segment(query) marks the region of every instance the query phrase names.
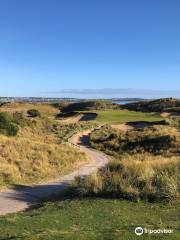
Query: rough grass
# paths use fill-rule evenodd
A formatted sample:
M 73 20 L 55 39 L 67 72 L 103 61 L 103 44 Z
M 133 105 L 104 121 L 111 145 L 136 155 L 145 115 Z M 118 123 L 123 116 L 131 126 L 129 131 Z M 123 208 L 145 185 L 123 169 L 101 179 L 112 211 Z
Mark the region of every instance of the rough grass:
M 159 126 L 147 127 L 143 129 L 136 129 L 130 130 L 125 133 L 116 130 L 107 125 L 95 130 L 90 136 L 90 140 L 91 146 L 97 149 L 105 152 L 116 157 L 121 156 L 124 152 L 135 153 L 144 153 L 149 152 L 153 154 L 159 154 L 168 156 L 171 155 L 179 155 L 180 143 L 180 133 L 179 128 L 172 126 Z
M 113 101 L 105 100 L 94 100 L 90 101 L 85 101 L 69 103 L 70 104 L 60 107 L 61 112 L 63 113 L 67 113 L 79 111 L 97 110 L 117 109 L 119 108 L 119 105 L 114 103 L 111 102 Z
M 68 240 L 121 240 L 140 239 L 147 240 L 154 239 L 163 240 L 167 239 L 178 240 L 180 236 L 178 226 L 178 213 L 180 209 L 178 205 L 141 203 L 137 203 L 110 199 L 86 199 L 79 199 L 59 201 L 47 204 L 41 208 L 23 213 L 15 214 L 0 218 L 0 240 L 7 240 L 11 239 L 18 240 L 57 240 L 61 239 Z M 149 229 L 171 229 L 175 232 L 172 234 L 160 234 L 152 235 L 145 234 L 140 237 L 135 235 L 134 231 L 137 226 Z
M 55 178 L 58 178 L 68 172 L 89 161 L 85 154 L 64 144 L 65 139 L 65 135 L 61 135 L 59 128 L 54 127 L 59 125 L 53 118 L 49 118 L 46 114 L 36 119 L 32 119 L 27 117 L 21 112 L 11 112 L 13 117 L 20 127 L 20 131 L 16 137 L 6 137 L 0 134 L 0 187 L 6 186 L 12 184 L 26 184 L 35 183 Z
M 14 122 L 10 115 L 7 113 L 0 112 L 0 134 L 3 134 L 7 136 L 16 136 L 19 130 L 19 129 L 18 125 Z
M 178 128 L 180 128 L 180 117 L 178 116 L 174 117 L 171 118 L 167 119 L 166 118 L 166 122 L 171 126 Z
M 62 142 L 66 142 L 75 134 L 84 130 L 90 129 L 97 126 L 97 124 L 89 122 L 81 122 L 77 123 L 61 124 L 55 123 L 53 124 L 53 128 L 54 132 L 56 132 L 58 139 Z
M 152 122 L 154 121 L 158 121 L 162 120 L 161 116 L 159 114 L 155 113 L 148 113 L 136 112 L 125 110 L 108 110 L 106 111 L 95 111 L 96 114 L 97 112 L 97 116 L 95 120 L 97 123 L 104 124 L 117 124 L 129 122 L 146 121 Z
M 179 201 L 180 193 L 180 173 L 180 155 L 179 151 L 180 145 L 180 135 L 179 128 L 172 126 L 158 126 L 135 130 L 130 130 L 126 133 L 120 133 L 108 126 L 103 126 L 102 128 L 94 131 L 90 137 L 91 146 L 115 157 L 107 166 L 101 169 L 95 174 L 93 174 L 85 178 L 77 178 L 75 181 L 74 186 L 77 191 L 84 196 L 89 195 L 104 196 L 121 198 L 136 201 L 142 200 L 153 201 Z
M 50 103 L 6 103 L 0 107 L 0 111 L 3 112 L 7 112 L 11 113 L 16 112 L 26 112 L 30 109 L 35 109 L 39 111 L 44 115 L 51 117 L 58 113 L 58 109 Z
M 170 98 L 161 98 L 163 99 L 159 99 L 148 101 L 142 101 L 138 102 L 130 103 L 123 105 L 121 105 L 121 108 L 135 111 L 150 112 L 175 112 L 180 113 L 180 99 Z
M 84 153 L 82 153 L 65 145 L 61 145 L 50 143 L 46 143 L 39 141 L 34 141 L 29 139 L 23 138 L 9 138 L 0 136 L 0 153 L 1 151 L 0 160 L 0 186 L 3 186 L 11 184 L 18 184 L 35 183 L 49 179 L 57 178 L 61 176 L 71 170 L 76 168 L 80 165 L 88 161 Z
M 180 178 L 179 174 L 180 166 L 180 158 L 176 157 L 169 158 L 165 159 L 165 158 L 142 154 L 144 155 L 133 156 L 133 157 L 129 155 L 123 156 L 121 160 L 116 160 L 112 161 L 105 167 L 101 169 L 96 173 L 89 176 L 85 178 L 76 178 L 74 185 L 75 189 L 80 195 L 87 196 L 91 195 L 100 196 L 112 197 L 126 199 L 134 201 L 145 200 L 152 202 L 157 201 L 179 201 L 180 197 L 180 187 L 179 182 Z

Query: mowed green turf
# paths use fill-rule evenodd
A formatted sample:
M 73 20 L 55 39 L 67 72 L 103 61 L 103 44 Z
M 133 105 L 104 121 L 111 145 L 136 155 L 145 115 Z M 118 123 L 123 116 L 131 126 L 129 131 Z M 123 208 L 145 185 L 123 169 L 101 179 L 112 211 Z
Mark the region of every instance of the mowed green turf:
M 138 203 L 109 199 L 78 199 L 74 200 L 66 200 L 47 204 L 42 208 L 24 213 L 15 214 L 0 218 L 0 239 L 3 240 L 58 240 L 62 239 L 69 240 L 130 240 L 141 239 L 145 240 L 150 239 L 165 239 L 170 240 L 180 239 L 180 235 L 178 231 L 178 211 L 179 207 L 176 205 L 154 204 L 146 203 Z M 145 234 L 140 237 L 135 235 L 134 230 L 138 226 L 150 229 L 162 229 L 167 228 L 175 230 L 173 234 L 161 234 L 151 235 Z
M 159 121 L 163 119 L 158 113 L 149 113 L 137 112 L 125 110 L 112 110 L 108 111 L 96 111 L 96 112 L 98 115 L 95 120 L 96 122 L 100 123 L 119 124 L 127 122 L 147 121 L 151 122 L 155 121 Z

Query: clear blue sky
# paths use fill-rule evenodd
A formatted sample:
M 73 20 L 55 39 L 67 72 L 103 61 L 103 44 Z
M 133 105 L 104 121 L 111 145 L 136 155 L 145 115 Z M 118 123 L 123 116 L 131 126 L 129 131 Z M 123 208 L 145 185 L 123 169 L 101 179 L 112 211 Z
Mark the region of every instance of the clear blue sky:
M 157 95 L 169 96 L 168 95 L 180 96 L 180 0 L 175 0 L 0 0 L 0 96 L 47 96 L 58 97 L 83 96 L 83 89 L 90 89 L 91 97 L 106 96 L 104 97 L 145 96 L 149 92 L 143 90 L 165 90 L 162 94 L 158 91 Z M 106 89 L 104 95 L 102 90 L 96 91 L 92 89 Z M 64 94 L 63 89 L 67 89 Z

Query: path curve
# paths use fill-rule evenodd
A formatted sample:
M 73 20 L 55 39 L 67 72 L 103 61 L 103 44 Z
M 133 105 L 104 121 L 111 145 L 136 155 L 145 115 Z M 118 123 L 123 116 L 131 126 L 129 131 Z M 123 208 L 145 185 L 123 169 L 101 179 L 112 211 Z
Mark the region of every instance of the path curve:
M 82 139 L 87 137 L 88 132 L 83 132 L 80 136 L 78 133 L 78 138 L 74 137 L 72 141 L 69 142 L 74 146 L 79 148 L 91 157 L 92 162 L 81 167 L 77 170 L 69 174 L 62 177 L 57 181 L 51 182 L 35 185 L 23 187 L 18 187 L 12 190 L 12 189 L 0 191 L 0 215 L 4 215 L 9 213 L 13 213 L 25 210 L 31 206 L 42 202 L 42 200 L 49 197 L 54 194 L 63 190 L 68 187 L 72 180 L 77 176 L 86 176 L 97 170 L 99 168 L 107 164 L 109 159 L 106 155 L 81 144 L 79 141 L 79 136 Z

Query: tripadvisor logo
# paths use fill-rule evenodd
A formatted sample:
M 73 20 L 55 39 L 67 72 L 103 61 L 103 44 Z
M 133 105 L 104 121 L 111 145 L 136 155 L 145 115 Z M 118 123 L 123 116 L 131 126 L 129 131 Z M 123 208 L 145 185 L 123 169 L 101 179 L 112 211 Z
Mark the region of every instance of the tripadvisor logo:
M 143 232 L 144 232 L 142 227 L 136 227 L 135 232 L 135 234 L 139 236 L 143 234 Z
M 141 227 L 136 227 L 135 230 L 135 234 L 139 236 L 141 236 L 143 234 L 172 234 L 174 231 L 171 229 L 153 229 L 155 230 L 151 229 L 148 229 L 144 228 L 144 229 Z

